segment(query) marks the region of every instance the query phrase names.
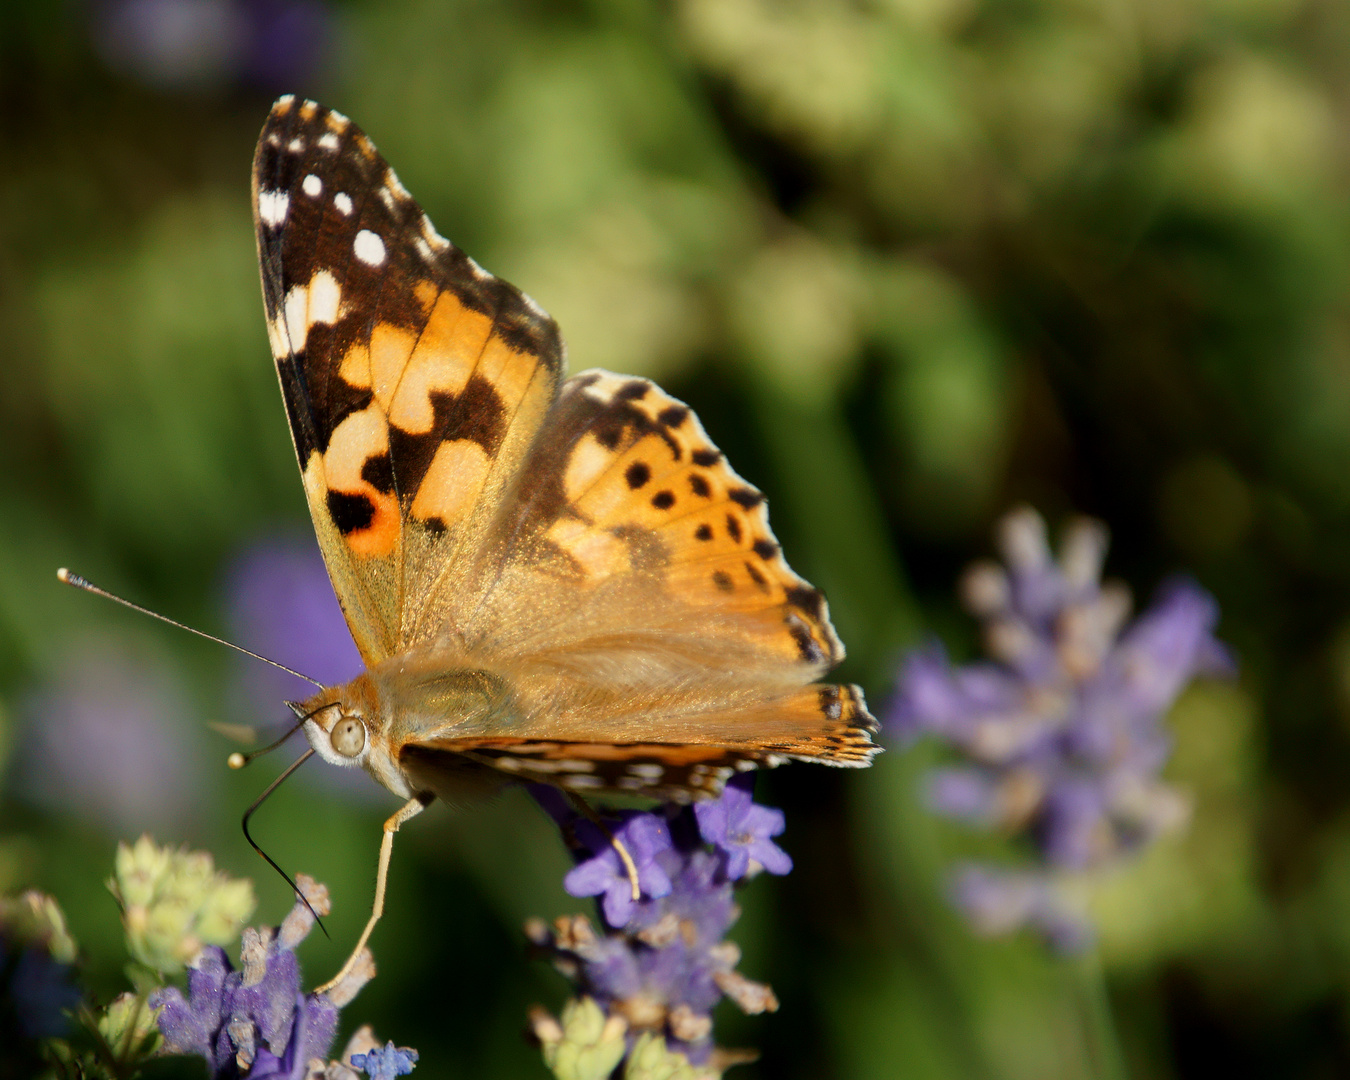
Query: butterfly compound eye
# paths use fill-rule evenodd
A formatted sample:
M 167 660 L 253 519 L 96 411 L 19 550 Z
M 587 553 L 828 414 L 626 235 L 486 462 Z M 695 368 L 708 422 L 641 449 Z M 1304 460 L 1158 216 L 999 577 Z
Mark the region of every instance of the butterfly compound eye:
M 338 754 L 347 757 L 354 757 L 360 754 L 365 745 L 366 735 L 364 724 L 357 718 L 349 716 L 339 720 L 330 733 L 330 741 L 333 748 Z

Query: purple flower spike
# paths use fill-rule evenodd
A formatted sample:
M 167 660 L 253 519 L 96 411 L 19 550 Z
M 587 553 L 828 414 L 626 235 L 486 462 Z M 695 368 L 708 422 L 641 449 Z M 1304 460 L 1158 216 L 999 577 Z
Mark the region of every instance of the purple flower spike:
M 1191 581 L 1176 581 L 1163 588 L 1155 604 L 1127 627 L 1131 600 L 1125 587 L 1099 580 L 1107 543 L 1106 530 L 1097 522 L 1079 521 L 1067 531 L 1057 559 L 1052 556 L 1041 517 L 1025 507 L 1007 516 L 999 528 L 1004 564 L 979 563 L 966 574 L 961 591 L 966 605 L 982 622 L 989 661 L 953 667 L 939 645 L 910 654 L 902 668 L 888 718 L 892 731 L 907 742 L 926 734 L 939 738 L 966 758 L 962 764 L 933 771 L 927 783 L 928 806 L 938 813 L 976 825 L 1029 833 L 1040 860 L 1024 874 L 968 867 L 958 877 L 955 901 L 981 931 L 995 933 L 1031 925 L 1060 948 L 1080 948 L 1090 937 L 1084 921 L 1068 912 L 1056 881 L 1060 872 L 1096 872 L 1184 820 L 1187 801 L 1159 779 L 1172 747 L 1162 719 L 1187 684 L 1198 675 L 1230 675 L 1235 668 L 1228 650 L 1212 635 L 1219 611 L 1213 599 Z
M 352 1066 L 365 1072 L 371 1080 L 393 1080 L 397 1077 L 409 1074 L 413 1071 L 419 1055 L 415 1049 L 395 1047 L 391 1040 L 383 1047 L 367 1053 L 351 1055 L 350 1060 Z
M 786 829 L 783 811 L 754 804 L 752 800 L 753 774 L 746 773 L 733 778 L 726 784 L 720 799 L 696 804 L 694 810 L 701 837 L 723 854 L 725 875 L 730 881 L 747 877 L 754 865 L 778 875 L 789 873 L 793 865 L 790 856 L 771 840 Z
M 326 993 L 301 993 L 299 967 L 293 951 L 313 926 L 313 912 L 299 901 L 279 929 L 245 930 L 241 952 L 242 969 L 234 969 L 221 947 L 205 946 L 189 968 L 187 997 L 176 986 L 154 991 L 148 1003 L 162 1009 L 157 1019 L 167 1053 L 203 1056 L 214 1080 L 231 1080 L 242 1075 L 251 1080 L 304 1080 L 311 1059 L 325 1059 L 337 1028 L 338 1012 L 375 973 L 369 957 L 345 979 Z M 322 913 L 328 912 L 327 889 L 301 873 L 295 877 L 310 906 Z
M 525 929 L 533 943 L 574 984 L 577 995 L 560 1023 L 547 1015 L 534 1017 L 534 1029 L 546 1046 L 565 1040 L 569 1014 L 575 1019 L 582 1002 L 604 1014 L 603 1029 L 620 1042 L 612 1047 L 617 1054 L 626 1031 L 629 1048 L 652 1045 L 650 1035 L 663 1039 L 666 1050 L 681 1054 L 695 1066 L 709 1066 L 718 1074 L 738 1057 L 718 1050 L 712 1042 L 712 1009 L 727 997 L 748 1015 L 778 1009 L 772 988 L 744 977 L 737 969 L 741 950 L 724 938 L 740 913 L 733 896 L 735 884 L 757 864 L 778 874 L 791 870 L 791 859 L 769 839 L 784 831 L 782 812 L 752 803 L 750 776 L 729 780 L 719 798 L 687 806 L 667 805 L 652 813 L 628 812 L 606 824 L 637 864 L 642 897 L 634 901 L 630 880 L 605 830 L 581 815 L 556 790 L 535 785 L 531 792 L 559 826 L 578 863 L 563 881 L 570 895 L 600 897 L 605 926 L 596 928 L 584 915 L 558 919 L 552 927 L 532 919 Z
M 563 888 L 574 897 L 601 896 L 605 919 L 611 926 L 622 927 L 628 922 L 636 903 L 628 870 L 608 835 L 595 824 L 584 820 L 576 823 L 575 828 L 578 838 L 592 854 L 566 875 Z M 637 813 L 628 817 L 612 834 L 627 850 L 636 868 L 640 893 L 649 898 L 665 897 L 671 890 L 671 880 L 656 857 L 673 846 L 665 820 L 655 814 Z

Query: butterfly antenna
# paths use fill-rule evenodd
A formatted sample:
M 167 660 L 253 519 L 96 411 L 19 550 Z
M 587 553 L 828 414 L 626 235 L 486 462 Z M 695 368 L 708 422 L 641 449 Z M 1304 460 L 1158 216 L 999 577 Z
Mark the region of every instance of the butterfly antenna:
M 255 841 L 249 832 L 249 822 L 253 814 L 276 789 L 316 752 L 311 748 L 307 750 L 272 782 L 244 813 L 241 824 L 243 833 L 248 843 L 290 886 L 298 897 L 307 907 L 326 938 L 331 938 L 318 913 L 293 880 Z
M 310 683 L 321 689 L 326 689 L 324 684 L 285 665 L 224 639 L 189 626 L 116 595 L 93 584 L 83 577 L 63 567 L 57 570 L 57 577 L 63 583 L 111 600 L 128 608 L 256 659 Z
M 330 703 L 326 703 L 306 714 L 300 716 L 298 703 L 286 702 L 298 716 L 297 722 L 275 741 L 266 746 L 246 753 L 232 752 L 227 759 L 227 766 L 232 769 L 241 769 L 257 758 L 280 747 L 302 728 L 306 722 L 323 709 L 330 707 Z

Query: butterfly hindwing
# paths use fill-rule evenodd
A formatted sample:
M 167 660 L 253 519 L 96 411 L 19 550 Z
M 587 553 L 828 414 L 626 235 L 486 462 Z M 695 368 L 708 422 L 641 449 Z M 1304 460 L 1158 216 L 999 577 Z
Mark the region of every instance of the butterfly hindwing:
M 268 328 L 310 509 L 330 575 L 363 657 L 372 664 L 453 623 L 456 589 L 555 396 L 564 360 L 554 321 L 515 288 L 488 274 L 437 233 L 367 137 L 344 116 L 311 103 L 284 98 L 275 105 L 260 138 L 254 166 L 254 210 Z

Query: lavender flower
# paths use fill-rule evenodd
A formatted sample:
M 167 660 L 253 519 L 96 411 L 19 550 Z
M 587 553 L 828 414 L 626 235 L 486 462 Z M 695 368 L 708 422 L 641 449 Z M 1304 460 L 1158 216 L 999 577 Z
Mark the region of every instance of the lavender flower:
M 154 992 L 149 999 L 150 1006 L 160 1009 L 158 1020 L 167 1053 L 198 1055 L 206 1059 L 212 1078 L 260 1080 L 303 1080 L 313 1059 L 325 1060 L 335 1033 L 339 1011 L 375 973 L 369 955 L 343 982 L 323 993 L 301 993 L 300 972 L 294 950 L 314 926 L 314 911 L 325 915 L 329 909 L 327 889 L 301 874 L 296 881 L 309 905 L 298 901 L 277 931 L 246 929 L 241 950 L 242 969 L 235 970 L 219 946 L 204 946 L 190 967 L 186 997 L 176 986 Z
M 711 1010 L 724 995 L 748 1013 L 776 1010 L 778 1003 L 770 987 L 753 982 L 736 971 L 740 949 L 723 938 L 740 913 L 733 899 L 734 882 L 746 876 L 753 862 L 779 874 L 791 869 L 791 859 L 769 839 L 783 831 L 782 813 L 752 804 L 748 780 L 727 786 L 720 799 L 692 807 L 667 806 L 650 813 L 627 812 L 606 822 L 604 829 L 575 813 L 553 789 L 535 788 L 536 797 L 561 826 L 579 864 L 564 881 L 571 895 L 600 895 L 604 924 L 599 930 L 583 915 L 559 919 L 551 928 L 536 920 L 526 927 L 531 939 L 575 985 L 579 995 L 561 1024 L 544 1014 L 536 1014 L 534 1028 L 558 1077 L 607 1076 L 619 1054 L 613 1039 L 652 1032 L 670 1052 L 715 1072 L 733 1059 L 711 1043 Z M 609 837 L 624 843 L 637 867 L 641 896 L 634 901 L 631 883 Z
M 637 903 L 627 869 L 609 835 L 593 822 L 582 820 L 573 824 L 578 843 L 591 854 L 564 877 L 564 889 L 574 897 L 601 896 L 605 919 L 612 926 L 622 926 L 628 921 Z M 656 856 L 673 847 L 666 821 L 652 814 L 630 813 L 620 819 L 623 823 L 612 831 L 613 839 L 621 843 L 632 858 L 636 871 L 640 893 L 650 898 L 660 898 L 671 893 L 671 881 Z
M 792 869 L 792 859 L 771 840 L 785 829 L 785 818 L 782 811 L 752 803 L 753 775 L 747 773 L 731 778 L 719 799 L 696 804 L 694 810 L 701 837 L 723 855 L 725 876 L 737 881 L 761 868 L 778 875 L 786 874 Z
M 978 929 L 992 934 L 1032 925 L 1063 949 L 1081 947 L 1091 935 L 1058 883 L 1067 875 L 1096 871 L 1185 820 L 1185 799 L 1158 778 L 1172 748 L 1162 718 L 1186 684 L 1199 674 L 1231 674 L 1233 659 L 1212 633 L 1219 612 L 1211 597 L 1190 581 L 1176 580 L 1163 588 L 1153 606 L 1127 627 L 1131 598 L 1123 585 L 1099 581 L 1108 538 L 1101 524 L 1082 519 L 1067 530 L 1058 561 L 1052 558 L 1041 517 L 1026 507 L 1009 514 L 1001 524 L 1000 542 L 1006 565 L 976 564 L 964 578 L 962 593 L 967 607 L 984 622 L 984 639 L 992 661 L 952 667 L 939 645 L 912 653 L 904 663 L 887 723 L 904 740 L 932 734 L 962 752 L 967 762 L 931 773 L 926 796 L 934 811 L 975 824 L 1030 834 L 1041 861 L 1034 871 L 967 866 L 956 875 L 953 898 Z
M 272 92 L 307 81 L 323 64 L 333 33 L 331 11 L 323 0 L 101 0 L 93 6 L 92 34 L 95 47 L 109 67 L 163 90 L 217 92 L 242 83 Z
M 391 1040 L 382 1048 L 376 1049 L 363 1054 L 352 1054 L 349 1059 L 351 1066 L 366 1072 L 370 1080 L 393 1080 L 397 1077 L 410 1074 L 413 1070 L 419 1056 L 415 1049 L 395 1047 Z

